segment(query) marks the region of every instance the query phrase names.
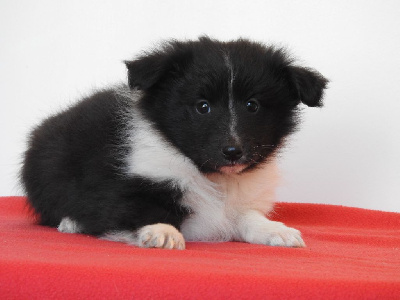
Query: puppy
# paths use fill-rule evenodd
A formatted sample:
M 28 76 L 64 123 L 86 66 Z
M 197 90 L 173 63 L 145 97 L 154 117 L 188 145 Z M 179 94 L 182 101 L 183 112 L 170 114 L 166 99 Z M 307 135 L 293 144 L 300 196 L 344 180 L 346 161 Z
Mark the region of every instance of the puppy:
M 21 173 L 29 204 L 38 215 L 41 225 L 57 227 L 60 232 L 90 234 L 105 239 L 123 242 L 141 247 L 185 249 L 185 241 L 238 241 L 275 246 L 305 247 L 300 232 L 281 223 L 269 220 L 266 216 L 272 209 L 276 184 L 275 155 L 287 136 L 294 131 L 298 122 L 298 106 L 301 102 L 310 107 L 322 106 L 322 97 L 328 81 L 316 71 L 294 65 L 284 50 L 241 39 L 229 42 L 220 42 L 203 36 L 195 41 L 173 41 L 165 43 L 160 49 L 149 52 L 134 60 L 126 62 L 128 73 L 128 84 L 97 92 L 64 111 L 47 119 L 31 133 Z

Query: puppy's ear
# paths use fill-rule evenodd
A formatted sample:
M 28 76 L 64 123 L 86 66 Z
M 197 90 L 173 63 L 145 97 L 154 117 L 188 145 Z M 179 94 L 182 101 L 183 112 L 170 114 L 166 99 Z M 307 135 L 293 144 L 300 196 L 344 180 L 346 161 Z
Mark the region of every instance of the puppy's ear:
M 149 89 L 161 81 L 167 76 L 177 76 L 182 73 L 184 67 L 188 62 L 191 56 L 189 49 L 186 49 L 183 44 L 177 42 L 166 45 L 162 50 L 144 55 L 135 60 L 129 61 L 125 61 L 125 64 L 128 70 L 128 83 L 130 88 L 132 89 L 136 88 L 142 90 L 147 90 Z
M 130 61 L 125 61 L 125 64 L 128 70 L 128 83 L 130 88 L 132 89 L 136 88 L 142 90 L 146 90 L 152 86 L 162 77 L 166 70 L 166 64 L 165 59 L 162 54 L 153 54 L 151 55 L 144 56 L 136 60 Z
M 314 70 L 302 67 L 290 66 L 289 70 L 291 82 L 294 86 L 294 89 L 297 94 L 298 99 L 303 103 L 311 107 L 320 107 L 323 105 L 322 101 L 324 90 L 327 86 L 328 80 L 321 75 L 321 74 Z

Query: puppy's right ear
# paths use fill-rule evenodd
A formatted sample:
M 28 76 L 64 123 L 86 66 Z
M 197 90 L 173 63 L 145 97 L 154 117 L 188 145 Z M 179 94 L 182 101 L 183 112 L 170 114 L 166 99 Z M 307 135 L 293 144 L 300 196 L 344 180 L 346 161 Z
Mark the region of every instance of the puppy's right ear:
M 300 101 L 308 106 L 313 107 L 319 107 L 323 106 L 322 99 L 324 93 L 324 89 L 326 88 L 329 81 L 318 72 L 314 70 L 307 68 L 302 67 L 290 66 L 289 69 L 292 83 L 295 89 L 297 95 L 296 96 Z
M 142 56 L 135 60 L 129 61 L 125 61 L 125 64 L 128 70 L 128 84 L 131 89 L 147 90 L 159 83 L 168 76 L 179 76 L 183 71 L 191 56 L 191 51 L 183 44 L 176 42 L 167 45 L 160 51 L 156 51 Z

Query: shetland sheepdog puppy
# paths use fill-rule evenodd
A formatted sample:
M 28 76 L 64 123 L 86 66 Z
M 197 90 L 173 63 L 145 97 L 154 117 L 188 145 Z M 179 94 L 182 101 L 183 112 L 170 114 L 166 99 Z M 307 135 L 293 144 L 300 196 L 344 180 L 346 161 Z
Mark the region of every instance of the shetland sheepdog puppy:
M 21 176 L 29 204 L 37 215 L 42 225 L 57 227 L 60 232 L 90 234 L 105 239 L 123 242 L 141 247 L 185 249 L 185 241 L 237 241 L 274 246 L 306 247 L 298 230 L 268 219 L 268 213 L 272 210 L 277 182 L 275 157 L 287 136 L 295 130 L 299 120 L 299 105 L 322 107 L 323 92 L 328 82 L 318 71 L 296 65 L 283 49 L 243 39 L 227 42 L 202 37 L 194 41 L 171 41 L 126 63 L 128 74 L 128 84 L 99 91 L 79 101 L 74 106 L 48 118 L 31 132 L 28 148 L 25 153 Z

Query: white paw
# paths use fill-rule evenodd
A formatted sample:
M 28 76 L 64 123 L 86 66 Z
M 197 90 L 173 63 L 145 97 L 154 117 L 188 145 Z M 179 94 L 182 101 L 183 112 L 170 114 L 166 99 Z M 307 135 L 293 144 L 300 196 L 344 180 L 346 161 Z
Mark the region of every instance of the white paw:
M 306 247 L 301 235 L 300 231 L 290 227 L 288 227 L 282 223 L 278 222 L 272 222 L 265 228 L 263 242 L 263 244 L 274 246 L 297 247 Z
M 273 246 L 296 247 L 304 247 L 306 246 L 301 236 L 301 232 L 293 228 L 288 227 L 281 222 L 271 221 L 263 216 L 252 214 L 254 215 L 247 215 L 243 222 L 240 224 L 241 238 L 245 241 L 251 243 L 257 244 L 261 244 Z
M 80 225 L 75 221 L 69 218 L 70 217 L 66 217 L 62 219 L 58 227 L 57 228 L 59 232 L 68 233 L 78 233 L 82 231 L 82 229 Z
M 146 248 L 156 248 L 173 249 L 177 249 L 181 250 L 185 249 L 185 241 L 183 236 L 176 228 L 171 225 L 158 223 L 160 224 L 149 225 L 145 226 L 138 230 L 137 234 L 138 246 Z

